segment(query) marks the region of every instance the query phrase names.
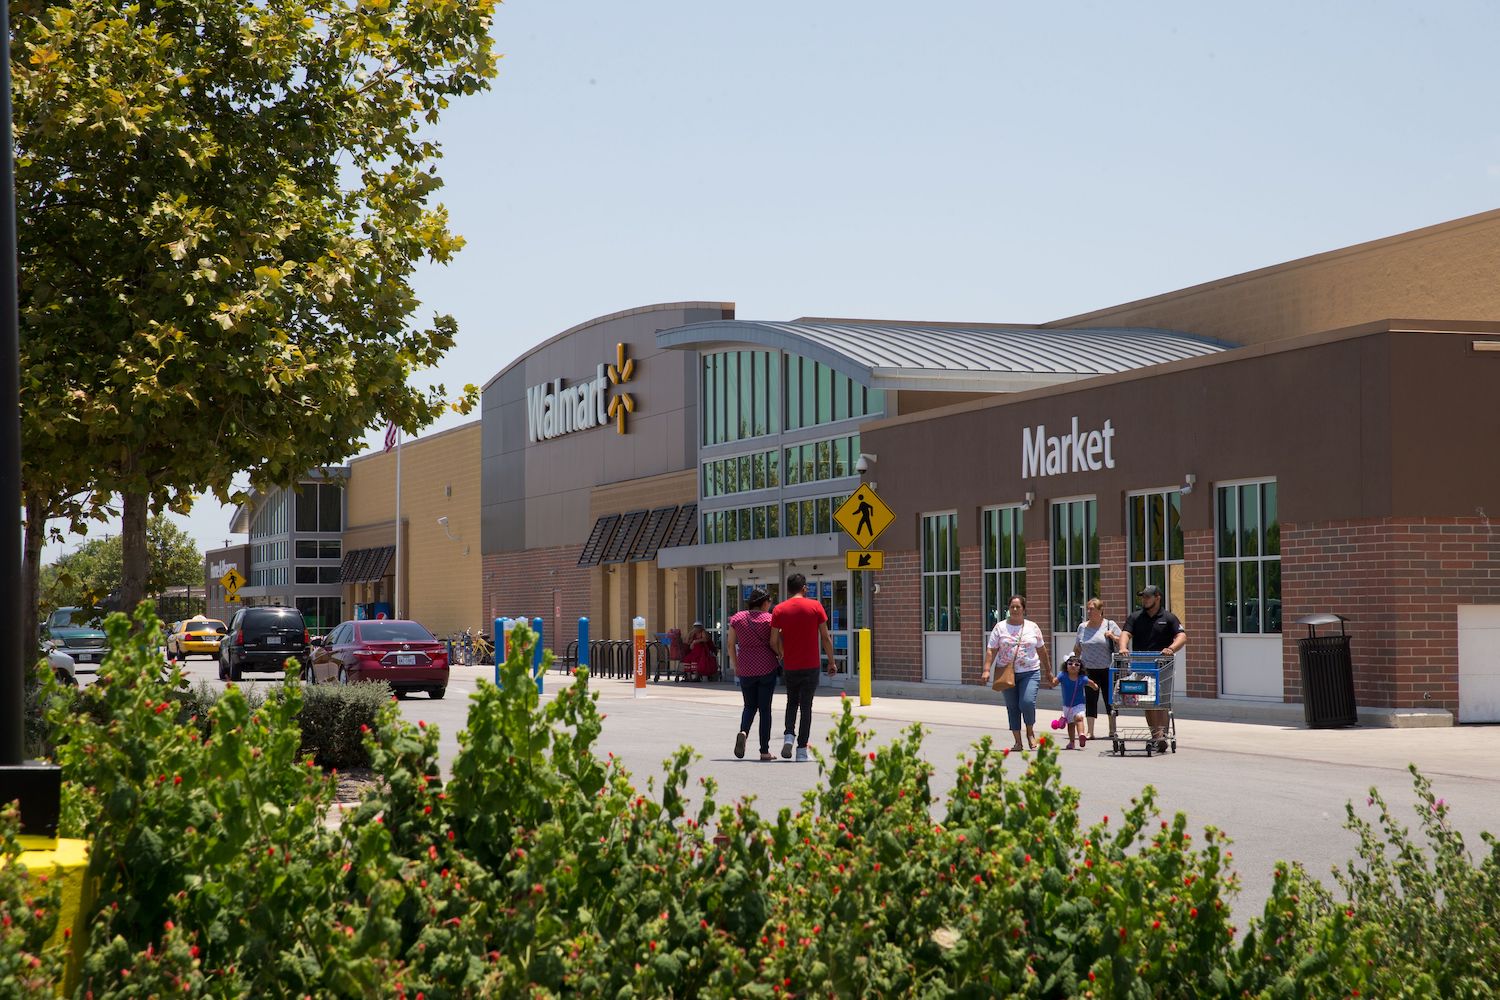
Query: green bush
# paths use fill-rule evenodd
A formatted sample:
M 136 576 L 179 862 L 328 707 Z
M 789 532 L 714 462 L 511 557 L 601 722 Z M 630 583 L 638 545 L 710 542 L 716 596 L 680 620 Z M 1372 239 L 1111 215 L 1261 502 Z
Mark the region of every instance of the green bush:
M 172 708 L 142 643 L 121 617 L 110 622 L 114 652 L 85 712 L 54 705 L 70 830 L 92 841 L 90 869 L 99 886 L 78 995 L 427 996 L 789 997 L 793 996 L 1112 997 L 1491 996 L 1496 980 L 1496 848 L 1476 867 L 1418 775 L 1418 804 L 1431 858 L 1378 806 L 1378 829 L 1349 813 L 1363 846 L 1341 881 L 1345 904 L 1295 866 L 1280 866 L 1264 913 L 1241 932 L 1229 923 L 1228 902 L 1239 885 L 1225 837 L 1211 828 L 1192 834 L 1183 815 L 1163 820 L 1148 787 L 1117 817 L 1085 826 L 1051 744 L 1021 762 L 982 740 L 962 762 L 954 790 L 937 802 L 917 726 L 887 747 L 871 749 L 847 701 L 820 762 L 821 782 L 794 808 L 764 818 L 747 802 L 718 805 L 710 778 L 687 800 L 689 750 L 674 753 L 663 773 L 638 785 L 618 762 L 593 754 L 601 720 L 585 674 L 544 705 L 531 682 L 529 637 L 515 641 L 499 687 L 480 682 L 448 781 L 439 780 L 436 729 L 402 722 L 391 700 L 380 702 L 364 744 L 384 781 L 335 830 L 325 826 L 333 786 L 304 754 L 298 716 L 316 694 L 294 682 L 253 711 L 234 687 L 208 707 L 209 737 Z M 6 935 L 2 993 L 34 955 Z M 0 881 L 0 908 L 27 887 Z
M 325 768 L 361 768 L 370 766 L 370 758 L 362 735 L 378 724 L 382 713 L 393 697 L 391 688 L 385 682 L 363 682 L 349 685 L 327 685 L 308 687 L 303 690 L 303 703 L 299 718 L 302 736 L 301 753 L 312 756 L 316 764 Z

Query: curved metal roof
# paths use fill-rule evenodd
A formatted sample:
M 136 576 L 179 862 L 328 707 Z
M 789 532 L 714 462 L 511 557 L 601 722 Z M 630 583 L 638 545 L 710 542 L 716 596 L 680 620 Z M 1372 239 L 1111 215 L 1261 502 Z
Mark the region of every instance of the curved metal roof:
M 658 332 L 657 346 L 690 348 L 705 351 L 755 346 L 782 350 L 828 364 L 871 388 L 952 391 L 1017 391 L 1213 354 L 1237 346 L 1216 339 L 1154 328 L 1086 328 L 1066 329 L 805 319 L 789 322 L 730 320 L 701 323 Z

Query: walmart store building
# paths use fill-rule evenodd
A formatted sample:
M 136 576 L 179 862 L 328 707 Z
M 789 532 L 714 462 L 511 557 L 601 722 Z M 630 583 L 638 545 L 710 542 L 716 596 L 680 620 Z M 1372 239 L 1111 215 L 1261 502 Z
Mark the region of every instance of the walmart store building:
M 1446 712 L 1463 722 L 1500 721 L 1500 546 L 1489 519 L 1500 514 L 1500 409 L 1493 398 L 1500 372 L 1500 211 L 1036 326 L 816 319 L 741 321 L 727 302 L 657 305 L 597 318 L 549 339 L 497 374 L 483 390 L 481 502 L 483 603 L 489 614 L 540 614 L 557 649 L 573 639 L 578 617 L 591 617 L 595 636 L 624 637 L 635 613 L 660 632 L 699 620 L 720 629 L 752 585 L 778 591 L 789 572 L 804 572 L 827 608 L 842 657 L 853 628 L 873 628 L 875 678 L 949 685 L 977 683 L 985 635 L 1011 593 L 1026 594 L 1030 614 L 1067 650 L 1090 596 L 1123 621 L 1144 582 L 1159 584 L 1191 634 L 1176 677 L 1181 693 L 1195 697 L 1299 702 L 1298 617 L 1327 611 L 1348 617 L 1360 706 Z M 833 512 L 862 482 L 873 484 L 897 517 L 879 541 L 884 569 L 851 574 Z

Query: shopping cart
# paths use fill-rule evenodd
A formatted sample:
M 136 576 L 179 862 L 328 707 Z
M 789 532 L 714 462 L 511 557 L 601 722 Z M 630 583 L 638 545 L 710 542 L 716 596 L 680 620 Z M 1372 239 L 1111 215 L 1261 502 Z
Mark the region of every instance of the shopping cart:
M 1173 654 L 1158 652 L 1115 653 L 1110 668 L 1109 683 L 1111 694 L 1110 714 L 1112 750 L 1113 755 L 1122 756 L 1130 749 L 1143 750 L 1147 756 L 1160 751 L 1148 720 L 1144 726 L 1127 728 L 1120 725 L 1121 710 L 1163 711 L 1167 714 L 1162 727 L 1164 741 L 1176 752 L 1175 718 L 1171 710 L 1175 662 Z

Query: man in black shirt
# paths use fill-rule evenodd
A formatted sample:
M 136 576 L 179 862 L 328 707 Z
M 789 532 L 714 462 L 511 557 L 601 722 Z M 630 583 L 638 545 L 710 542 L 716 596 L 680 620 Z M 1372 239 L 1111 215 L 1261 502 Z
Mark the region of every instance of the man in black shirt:
M 1147 585 L 1137 593 L 1141 606 L 1128 617 L 1119 639 L 1119 651 L 1126 654 L 1133 649 L 1143 652 L 1160 652 L 1166 655 L 1174 654 L 1186 644 L 1187 634 L 1178 617 L 1164 607 L 1161 589 L 1154 585 Z M 1145 712 L 1146 720 L 1151 729 L 1157 752 L 1165 752 L 1168 746 L 1164 735 L 1169 715 L 1165 709 L 1152 709 Z

